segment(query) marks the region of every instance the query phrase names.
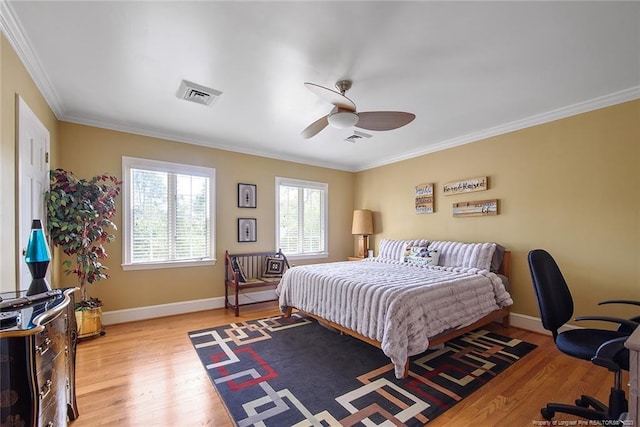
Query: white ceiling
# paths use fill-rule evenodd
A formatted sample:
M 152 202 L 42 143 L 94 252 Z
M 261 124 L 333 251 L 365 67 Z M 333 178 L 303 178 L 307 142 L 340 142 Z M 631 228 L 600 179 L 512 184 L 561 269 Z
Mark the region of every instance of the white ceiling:
M 134 1 L 107 2 L 85 1 L 2 1 L 2 29 L 22 59 L 59 120 L 68 121 L 350 171 L 358 171 L 551 120 L 640 97 L 640 2 L 516 2 L 244 1 Z M 354 143 L 343 141 L 354 131 L 328 128 L 310 140 L 301 139 L 300 131 L 332 109 L 302 85 L 306 81 L 333 88 L 336 81 L 347 77 L 355 82 L 348 94 L 360 111 L 395 110 L 416 113 L 416 120 L 403 128 L 385 132 L 364 131 L 374 137 Z M 183 78 L 224 92 L 210 107 L 178 100 L 175 94 Z

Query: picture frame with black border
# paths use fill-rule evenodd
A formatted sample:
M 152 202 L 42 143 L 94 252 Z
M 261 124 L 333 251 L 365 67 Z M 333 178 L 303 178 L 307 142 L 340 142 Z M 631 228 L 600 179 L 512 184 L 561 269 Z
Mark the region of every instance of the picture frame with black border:
M 257 223 L 256 218 L 238 218 L 237 222 L 238 234 L 238 242 L 257 242 Z
M 238 194 L 237 207 L 242 208 L 257 208 L 257 186 L 254 184 L 238 183 Z

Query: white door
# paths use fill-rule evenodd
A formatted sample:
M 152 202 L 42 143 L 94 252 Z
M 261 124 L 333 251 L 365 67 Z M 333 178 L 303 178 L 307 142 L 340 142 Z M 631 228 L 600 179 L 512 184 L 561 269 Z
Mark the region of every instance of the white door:
M 48 160 L 50 144 L 50 137 L 49 132 L 20 96 L 18 96 L 18 201 L 19 210 L 18 214 L 19 248 L 17 252 L 18 260 L 18 281 L 20 285 L 20 290 L 27 290 L 31 281 L 31 276 L 24 260 L 24 255 L 30 233 L 32 219 L 41 219 L 44 228 L 46 221 L 43 193 L 49 188 L 48 165 Z M 49 280 L 51 267 L 46 274 Z

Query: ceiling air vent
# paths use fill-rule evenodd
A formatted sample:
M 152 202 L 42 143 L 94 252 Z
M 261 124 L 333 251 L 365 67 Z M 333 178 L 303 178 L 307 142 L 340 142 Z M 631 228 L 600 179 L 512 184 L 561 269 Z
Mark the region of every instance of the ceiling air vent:
M 189 81 L 183 80 L 176 94 L 178 98 L 197 103 L 205 105 L 210 105 L 223 93 L 220 91 L 199 85 Z
M 365 132 L 354 131 L 354 134 L 345 139 L 345 141 L 349 142 L 354 143 L 360 139 L 367 139 L 371 137 L 372 135 L 364 133 Z

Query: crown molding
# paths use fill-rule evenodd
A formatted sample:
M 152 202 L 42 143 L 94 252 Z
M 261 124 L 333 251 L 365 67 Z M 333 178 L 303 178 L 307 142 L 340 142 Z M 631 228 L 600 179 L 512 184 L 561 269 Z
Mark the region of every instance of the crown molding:
M 91 119 L 81 116 L 69 115 L 65 115 L 62 121 L 88 126 L 132 134 L 175 142 L 184 143 L 215 149 L 279 160 L 324 168 L 333 169 L 349 172 L 356 172 L 355 168 L 328 162 L 320 162 L 315 159 L 287 155 L 277 154 L 267 151 L 255 150 L 247 148 L 241 148 L 231 143 L 227 144 L 217 142 L 213 142 L 209 139 L 200 138 L 139 127 L 104 121 Z
M 0 28 L 24 65 L 27 71 L 49 106 L 55 115 L 60 120 L 64 115 L 64 108 L 47 74 L 33 51 L 29 42 L 10 4 L 5 0 L 0 0 Z
M 328 168 L 351 172 L 358 172 L 395 163 L 428 154 L 534 126 L 546 123 L 640 98 L 640 85 L 630 88 L 526 118 L 431 144 L 421 149 L 407 152 L 376 162 L 351 165 L 337 164 L 292 156 L 273 155 L 273 153 L 258 150 L 240 149 L 232 145 L 212 143 L 211 141 L 177 134 L 170 134 L 149 129 L 138 128 L 119 124 L 93 120 L 83 117 L 65 114 L 64 107 L 47 74 L 33 50 L 10 4 L 5 0 L 0 0 L 0 28 L 21 60 L 32 79 L 58 120 L 136 134 L 173 141 L 188 143 L 223 150 Z
M 370 169 L 395 163 L 428 154 L 496 136 L 580 114 L 638 99 L 640 98 L 640 86 L 636 86 L 589 100 L 539 114 L 523 119 L 478 131 L 473 133 L 431 144 L 423 149 L 411 151 L 385 160 L 381 162 L 376 162 L 360 165 L 356 172 L 364 171 Z
M 482 140 L 538 125 L 543 124 L 622 103 L 640 99 L 640 85 L 624 90 L 536 115 L 526 118 L 435 143 L 423 149 L 411 151 L 377 162 L 348 166 L 326 162 L 319 162 L 313 159 L 279 155 L 264 151 L 237 148 L 237 146 L 217 143 L 206 140 L 175 134 L 93 120 L 78 116 L 65 116 L 63 120 L 74 123 L 172 141 L 193 144 L 222 150 L 263 157 L 350 172 L 360 172 L 414 158 L 424 155 Z

